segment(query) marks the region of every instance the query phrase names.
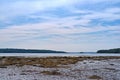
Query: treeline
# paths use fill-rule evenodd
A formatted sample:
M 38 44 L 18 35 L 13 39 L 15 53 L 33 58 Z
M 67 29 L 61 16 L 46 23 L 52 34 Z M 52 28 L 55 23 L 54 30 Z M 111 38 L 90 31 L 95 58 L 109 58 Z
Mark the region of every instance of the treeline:
M 103 50 L 98 50 L 97 53 L 120 53 L 120 48 L 115 48 L 115 49 Z
M 0 53 L 66 53 L 63 51 L 59 51 L 47 50 L 40 50 L 28 49 L 0 49 Z

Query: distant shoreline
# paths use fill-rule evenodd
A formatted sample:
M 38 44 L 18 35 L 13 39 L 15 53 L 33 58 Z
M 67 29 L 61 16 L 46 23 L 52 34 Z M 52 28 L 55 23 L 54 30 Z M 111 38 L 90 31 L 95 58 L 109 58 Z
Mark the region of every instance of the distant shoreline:
M 5 49 L 0 49 L 0 53 L 67 53 L 63 51 L 48 50 L 44 50 L 34 49 L 17 49 L 7 48 L 3 48 Z
M 120 48 L 114 48 L 114 49 L 102 50 L 98 50 L 97 53 L 120 53 Z

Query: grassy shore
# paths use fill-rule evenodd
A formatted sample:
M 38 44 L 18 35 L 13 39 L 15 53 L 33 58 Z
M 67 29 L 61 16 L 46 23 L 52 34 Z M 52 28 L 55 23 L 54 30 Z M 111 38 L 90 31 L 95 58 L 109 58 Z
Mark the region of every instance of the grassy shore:
M 37 66 L 47 68 L 61 67 L 63 65 L 74 64 L 78 62 L 78 61 L 89 60 L 100 60 L 115 59 L 120 59 L 120 56 L 116 57 L 117 56 L 113 57 L 115 56 L 104 56 L 106 57 L 102 56 L 98 56 L 90 57 L 86 56 L 82 56 L 80 57 L 0 57 L 0 67 L 3 67 L 11 65 L 21 66 L 28 65 Z
M 0 57 L 0 80 L 120 80 L 120 60 L 120 56 L 89 56 L 71 57 L 17 57 L 13 56 L 15 57 Z

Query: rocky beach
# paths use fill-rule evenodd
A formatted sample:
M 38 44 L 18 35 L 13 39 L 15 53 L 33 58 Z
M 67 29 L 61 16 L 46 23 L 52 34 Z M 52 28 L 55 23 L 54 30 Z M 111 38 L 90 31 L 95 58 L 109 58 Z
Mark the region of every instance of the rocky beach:
M 90 57 L 86 56 L 76 57 L 17 57 L 13 56 L 15 57 L 0 57 L 0 80 L 120 80 L 120 57 L 108 56 L 110 57 L 104 56 L 98 56 Z

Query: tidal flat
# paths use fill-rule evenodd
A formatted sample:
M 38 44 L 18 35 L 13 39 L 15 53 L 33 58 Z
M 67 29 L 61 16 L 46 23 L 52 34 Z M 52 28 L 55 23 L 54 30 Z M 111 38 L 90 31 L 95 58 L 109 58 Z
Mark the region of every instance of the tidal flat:
M 0 80 L 120 80 L 120 56 L 88 56 L 70 57 L 51 57 L 24 57 L 6 56 L 8 57 L 5 56 L 1 57 L 0 58 Z

